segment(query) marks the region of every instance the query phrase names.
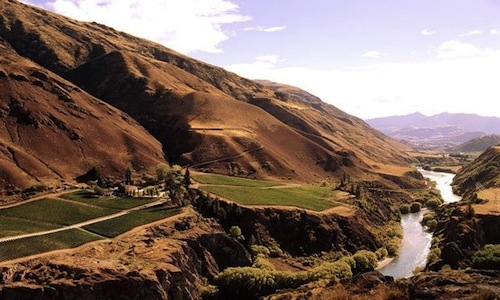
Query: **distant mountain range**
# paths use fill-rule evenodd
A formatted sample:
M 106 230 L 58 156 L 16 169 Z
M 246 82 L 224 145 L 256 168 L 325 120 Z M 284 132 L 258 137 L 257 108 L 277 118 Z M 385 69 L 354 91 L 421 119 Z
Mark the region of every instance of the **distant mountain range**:
M 494 117 L 486 117 L 473 114 L 458 113 L 460 114 L 443 113 L 431 116 L 427 116 L 420 113 L 415 113 L 407 115 L 394 116 L 370 119 L 365 120 L 368 124 L 387 135 L 415 147 L 452 147 L 470 141 L 470 140 L 493 134 L 500 134 L 500 118 Z

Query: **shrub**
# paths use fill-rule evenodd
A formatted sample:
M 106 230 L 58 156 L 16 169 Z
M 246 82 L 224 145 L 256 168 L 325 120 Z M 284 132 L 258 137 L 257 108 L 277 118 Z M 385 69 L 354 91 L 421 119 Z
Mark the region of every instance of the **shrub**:
M 387 243 L 386 248 L 390 256 L 395 256 L 398 254 L 400 245 L 400 240 L 395 238 L 393 239 L 392 239 Z
M 421 209 L 421 204 L 418 202 L 413 202 L 410 206 L 410 212 L 413 213 L 419 212 Z
M 268 257 L 270 254 L 270 252 L 268 248 L 262 245 L 252 245 L 250 248 L 253 255 L 256 256 L 263 255 L 264 257 Z
M 426 221 L 428 222 L 426 224 L 429 229 L 429 230 L 433 231 L 436 227 L 438 223 L 437 221 L 433 219 L 433 220 Z
M 427 208 L 432 209 L 436 209 L 440 204 L 440 202 L 436 199 L 429 199 L 425 204 Z
M 231 237 L 239 239 L 242 236 L 242 232 L 239 226 L 232 226 L 230 229 L 230 235 Z
M 377 256 L 378 261 L 379 260 L 383 260 L 382 259 L 388 256 L 388 252 L 386 248 L 382 248 L 378 249 L 375 253 Z
M 400 213 L 403 214 L 408 214 L 410 211 L 410 206 L 408 204 L 404 204 L 400 206 Z
M 427 264 L 431 264 L 438 261 L 440 259 L 441 253 L 441 249 L 436 247 L 437 248 L 432 248 L 429 253 L 427 257 Z
M 308 271 L 308 281 L 314 281 L 322 279 L 328 279 L 334 281 L 341 279 L 350 278 L 353 274 L 351 268 L 347 262 L 341 261 L 336 261 L 334 262 L 328 262 L 324 263 L 319 266 L 312 269 Z
M 496 244 L 487 244 L 480 250 L 475 253 L 472 258 L 472 267 L 480 269 L 489 269 L 500 270 L 500 245 Z
M 270 271 L 274 271 L 276 270 L 275 266 L 271 263 L 263 256 L 257 256 L 253 264 L 253 267 L 261 269 Z
M 356 273 L 360 273 L 369 271 L 373 271 L 376 267 L 378 262 L 377 255 L 374 253 L 370 251 L 364 250 L 360 250 L 353 255 L 353 259 L 355 260 L 356 264 L 355 271 Z

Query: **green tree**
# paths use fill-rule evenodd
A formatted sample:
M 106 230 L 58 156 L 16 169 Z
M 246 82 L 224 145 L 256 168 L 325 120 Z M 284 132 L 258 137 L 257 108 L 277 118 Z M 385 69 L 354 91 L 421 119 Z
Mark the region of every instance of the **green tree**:
M 190 183 L 191 185 L 191 180 L 189 168 L 186 168 L 184 175 L 184 178 L 183 183 L 185 187 L 189 187 Z
M 125 183 L 128 185 L 133 185 L 134 183 L 133 177 L 134 173 L 134 171 L 133 167 L 129 164 L 127 167 L 127 169 L 125 171 Z

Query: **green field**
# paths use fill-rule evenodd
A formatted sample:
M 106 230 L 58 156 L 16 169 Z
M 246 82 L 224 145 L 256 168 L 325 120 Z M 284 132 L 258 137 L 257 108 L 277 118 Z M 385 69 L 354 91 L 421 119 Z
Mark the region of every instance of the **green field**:
M 92 206 L 54 199 L 46 198 L 9 208 L 0 210 L 0 216 L 4 216 L 34 221 L 43 222 L 61 225 L 69 225 L 100 217 L 118 212 L 119 210 L 115 209 Z
M 250 187 L 269 187 L 282 185 L 281 183 L 270 181 L 249 179 L 236 177 L 232 176 L 219 175 L 215 174 L 196 174 L 191 176 L 194 180 L 202 184 L 217 185 L 243 186 Z
M 0 216 L 0 238 L 3 237 L 13 236 L 20 235 L 28 233 L 44 231 L 48 230 L 55 229 L 61 226 L 55 224 L 45 223 L 23 219 L 15 218 L 4 216 Z
M 83 204 L 96 206 L 104 208 L 109 208 L 113 209 L 124 210 L 143 205 L 158 200 L 157 198 L 137 198 L 133 197 L 115 198 L 107 199 L 109 198 L 96 198 L 92 197 L 92 193 L 86 190 L 80 190 L 78 191 L 62 195 L 62 198 L 82 203 Z
M 18 205 L 0 210 L 0 238 L 45 231 L 62 227 L 109 215 L 159 200 L 156 198 L 92 198 L 88 191 L 82 190 L 63 195 L 62 197 L 68 200 L 47 198 Z M 55 233 L 26 238 L 0 243 L 0 261 L 9 260 L 60 249 L 73 248 L 89 242 L 119 235 L 136 227 L 164 219 L 177 214 L 182 210 L 178 208 L 169 208 L 161 205 L 141 210 L 134 211 L 116 218 L 89 225 L 82 229 L 70 229 Z
M 79 229 L 72 229 L 51 234 L 4 242 L 0 244 L 0 261 L 5 261 L 42 253 L 57 250 L 73 248 L 77 247 L 86 243 L 99 240 L 103 238 L 95 234 Z
M 177 214 L 180 212 L 180 208 L 169 208 L 162 206 L 157 207 L 153 207 L 143 210 L 135 211 L 125 215 L 112 219 L 89 225 L 84 227 L 87 230 L 106 237 L 112 238 L 124 233 L 136 227 L 164 219 Z
M 208 192 L 233 201 L 243 205 L 293 206 L 316 211 L 321 211 L 340 205 L 332 201 L 336 196 L 337 192 L 325 187 L 304 186 L 272 188 L 258 188 L 246 186 L 202 186 L 201 189 Z

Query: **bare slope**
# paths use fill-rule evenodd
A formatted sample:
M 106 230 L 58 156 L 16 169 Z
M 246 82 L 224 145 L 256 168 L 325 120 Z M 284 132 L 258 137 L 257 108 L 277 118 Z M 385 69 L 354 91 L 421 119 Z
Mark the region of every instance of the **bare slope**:
M 4 42 L 0 42 L 0 181 L 1 189 L 10 186 L 25 188 L 37 182 L 54 184 L 63 180 L 71 182 L 94 167 L 99 167 L 105 176 L 123 176 L 125 170 L 130 163 L 136 170 L 147 171 L 164 160 L 161 145 L 133 119 L 121 111 L 91 96 L 69 82 L 34 63 L 21 57 Z
M 320 182 L 329 177 L 338 177 L 343 173 L 378 180 L 378 172 L 399 176 L 408 171 L 405 167 L 412 160 L 405 154 L 406 148 L 374 130 L 361 120 L 347 114 L 311 95 L 296 88 L 251 81 L 219 68 L 187 57 L 155 43 L 137 38 L 98 24 L 79 22 L 13 1 L 0 0 L 0 34 L 20 53 L 66 78 L 97 97 L 117 107 L 133 117 L 161 142 L 169 161 L 212 171 L 243 176 L 284 178 L 310 182 Z

